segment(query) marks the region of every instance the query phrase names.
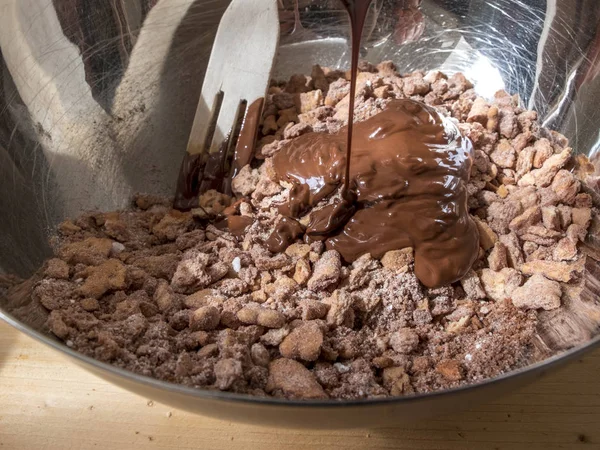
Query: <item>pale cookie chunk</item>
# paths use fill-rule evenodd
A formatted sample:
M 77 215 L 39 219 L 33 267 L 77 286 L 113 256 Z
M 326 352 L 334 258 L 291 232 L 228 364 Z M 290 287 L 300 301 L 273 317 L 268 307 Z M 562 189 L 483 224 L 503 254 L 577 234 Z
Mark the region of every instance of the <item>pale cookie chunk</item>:
M 108 239 L 91 237 L 86 239 L 68 244 L 61 248 L 59 254 L 61 258 L 70 264 L 76 264 L 95 265 L 99 264 L 108 258 L 111 252 L 113 240 Z
M 506 247 L 507 251 L 507 260 L 509 267 L 517 269 L 524 262 L 524 258 L 522 250 L 520 244 L 519 239 L 515 233 L 509 233 L 500 237 L 500 242 Z
M 310 92 L 302 93 L 299 95 L 298 100 L 296 107 L 300 114 L 306 113 L 319 107 L 324 105 L 324 100 L 322 91 L 318 89 Z
M 467 117 L 467 122 L 478 122 L 485 126 L 487 124 L 489 108 L 489 105 L 485 99 L 479 96 L 474 102 L 469 113 Z
M 52 259 L 48 260 L 44 273 L 46 277 L 58 279 L 65 279 L 65 280 L 69 278 L 69 266 L 66 262 L 62 260 L 57 258 Z
M 488 250 L 493 247 L 498 240 L 498 235 L 491 229 L 489 225 L 478 218 L 477 217 L 473 217 L 479 233 L 480 245 L 484 250 Z
M 388 367 L 383 370 L 383 385 L 389 390 L 391 395 L 397 396 L 415 392 L 410 381 L 410 377 L 402 367 Z
M 524 275 L 542 274 L 547 278 L 553 280 L 567 283 L 573 279 L 578 270 L 577 268 L 566 263 L 562 262 L 539 260 L 535 260 L 533 261 L 529 261 L 521 265 L 520 270 Z
M 299 243 L 295 243 L 289 246 L 288 246 L 284 253 L 293 258 L 302 258 L 307 257 L 311 250 L 310 245 L 306 244 Z
M 481 284 L 481 280 L 475 271 L 469 270 L 465 276 L 460 280 L 461 285 L 465 291 L 467 298 L 476 300 L 485 299 L 486 294 Z
M 542 221 L 544 226 L 548 229 L 557 231 L 561 229 L 561 219 L 559 209 L 555 206 L 542 207 Z
M 381 264 L 386 268 L 391 270 L 398 271 L 405 269 L 408 265 L 414 262 L 414 249 L 411 247 L 400 250 L 389 251 L 385 253 L 381 260 Z
M 126 286 L 126 273 L 125 266 L 118 260 L 114 259 L 110 259 L 97 266 L 90 266 L 81 274 L 85 279 L 84 283 L 77 291 L 81 296 L 98 299 L 108 291 L 124 289 Z
M 544 138 L 542 138 L 535 142 L 534 147 L 536 151 L 533 163 L 533 167 L 537 169 L 542 167 L 545 161 L 549 159 L 554 153 L 554 150 L 548 140 Z
M 319 291 L 331 288 L 337 285 L 339 281 L 341 272 L 341 261 L 339 253 L 333 249 L 325 252 L 315 264 L 312 276 L 308 281 L 308 288 L 314 291 Z
M 449 359 L 445 359 L 438 363 L 436 367 L 436 372 L 443 376 L 446 379 L 450 381 L 460 381 L 463 377 L 463 369 L 458 361 Z
M 287 358 L 294 359 L 298 359 L 306 361 L 314 361 L 318 359 L 323 343 L 323 333 L 317 323 L 313 321 L 309 321 L 302 324 L 293 330 L 289 335 L 285 337 L 279 348 L 281 355 Z
M 577 242 L 567 237 L 560 240 L 557 244 L 553 251 L 553 256 L 552 256 L 555 261 L 571 261 L 577 258 L 578 252 L 577 246 Z
M 517 118 L 514 112 L 511 108 L 501 108 L 500 111 L 500 121 L 498 126 L 500 134 L 505 137 L 510 139 L 516 137 L 519 131 Z
M 490 268 L 495 271 L 499 271 L 504 268 L 508 267 L 507 256 L 508 252 L 506 246 L 500 242 L 497 242 L 488 257 L 488 264 Z
M 268 367 L 270 360 L 270 355 L 268 351 L 265 346 L 259 343 L 254 343 L 251 348 L 251 357 L 254 364 L 265 367 Z
M 351 328 L 353 325 L 355 317 L 354 312 L 352 308 L 353 304 L 353 300 L 349 294 L 340 290 L 336 290 L 331 297 L 328 298 L 324 301 L 331 306 L 330 307 L 326 319 L 328 324 L 333 327 L 344 326 Z
M 259 171 L 256 169 L 252 169 L 249 165 L 245 165 L 240 171 L 237 175 L 232 181 L 232 189 L 235 194 L 242 196 L 248 196 L 252 194 L 256 188 L 260 178 Z
M 293 278 L 296 283 L 301 286 L 305 285 L 310 278 L 312 273 L 311 269 L 310 262 L 305 259 L 299 259 L 296 264 L 294 273 Z
M 541 221 L 542 217 L 541 208 L 538 206 L 532 206 L 524 211 L 522 214 L 516 217 L 510 222 L 509 227 L 510 230 L 515 232 L 519 235 L 524 234 L 529 227 L 536 224 Z
M 402 354 L 406 354 L 410 353 L 416 349 L 419 343 L 419 337 L 412 329 L 408 328 L 402 328 L 390 335 L 390 339 L 389 343 L 393 350 L 397 352 Z
M 322 399 L 327 398 L 327 395 L 312 373 L 300 363 L 290 359 L 282 358 L 269 363 L 269 377 L 265 390 L 269 392 L 280 390 L 285 397 L 292 399 Z
M 218 325 L 221 319 L 220 314 L 218 309 L 213 306 L 204 306 L 194 311 L 189 317 L 189 328 L 193 331 L 210 331 L 215 329 Z
M 176 210 L 172 210 L 162 218 L 152 229 L 152 233 L 161 239 L 172 241 L 176 240 L 178 236 L 186 233 L 193 223 L 193 219 L 190 213 L 181 212 Z
M 289 327 L 283 327 L 281 328 L 268 330 L 265 334 L 260 337 L 260 342 L 266 346 L 270 346 L 275 347 L 279 346 L 283 340 L 290 332 Z
M 522 177 L 518 182 L 519 186 L 529 186 L 534 185 L 540 187 L 545 187 L 550 185 L 553 179 L 558 172 L 566 163 L 571 158 L 572 148 L 567 148 L 560 153 L 554 155 L 545 161 L 540 169 L 535 169 Z
M 211 256 L 194 249 L 185 252 L 184 256 L 177 266 L 177 268 L 171 282 L 174 290 L 183 293 L 190 293 L 208 286 L 224 277 L 229 272 L 229 266 L 224 263 L 220 263 L 210 264 Z
M 503 139 L 497 145 L 494 151 L 491 152 L 490 157 L 491 161 L 497 165 L 502 168 L 511 168 L 515 167 L 516 159 L 516 154 L 514 149 L 508 141 Z
M 561 301 L 561 287 L 558 282 L 549 280 L 540 274 L 534 274 L 523 286 L 516 289 L 512 295 L 512 302 L 516 307 L 526 309 L 537 309 L 552 310 L 560 307 Z
M 258 314 L 256 321 L 257 324 L 263 326 L 267 328 L 280 328 L 285 325 L 285 316 L 280 312 L 276 310 L 261 309 Z
M 552 182 L 551 187 L 560 202 L 567 205 L 573 205 L 575 199 L 581 188 L 581 183 L 569 170 L 560 170 L 555 176 Z
M 531 170 L 533 166 L 534 158 L 536 151 L 533 147 L 525 147 L 518 155 L 516 167 L 517 176 L 520 178 Z
M 214 372 L 216 380 L 214 385 L 221 390 L 227 390 L 232 386 L 235 381 L 243 379 L 243 374 L 242 365 L 240 361 L 230 358 L 222 359 L 217 362 L 214 367 Z
M 591 222 L 592 216 L 592 212 L 590 208 L 572 208 L 572 223 L 580 226 L 587 230 Z
M 509 232 L 509 223 L 523 212 L 523 208 L 520 202 L 508 199 L 504 201 L 497 201 L 490 204 L 487 211 L 487 226 L 483 227 L 477 226 L 481 236 L 482 227 L 485 230 L 490 227 L 494 232 L 501 234 L 505 234 Z M 488 244 L 490 249 L 496 241 L 492 238 L 491 246 Z
M 324 319 L 327 315 L 330 308 L 330 305 L 323 302 L 316 300 L 306 299 L 301 301 L 299 305 L 301 309 L 302 313 L 302 320 L 308 321 L 318 319 Z
M 514 290 L 521 285 L 523 278 L 521 274 L 517 270 L 510 268 L 505 268 L 500 271 L 496 272 L 490 269 L 483 269 L 480 276 L 483 287 L 487 295 L 492 299 L 496 301 L 502 301 L 510 297 Z

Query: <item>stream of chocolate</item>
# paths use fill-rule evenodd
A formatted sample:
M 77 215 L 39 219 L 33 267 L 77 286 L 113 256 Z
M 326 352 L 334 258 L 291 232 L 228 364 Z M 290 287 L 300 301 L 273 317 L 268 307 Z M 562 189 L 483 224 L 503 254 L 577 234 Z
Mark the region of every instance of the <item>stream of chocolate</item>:
M 347 161 L 351 161 L 350 154 L 352 150 L 354 108 L 355 102 L 357 76 L 362 34 L 369 8 L 373 0 L 342 0 L 342 3 L 348 12 L 351 26 L 351 75 L 349 99 L 348 124 L 347 137 Z M 347 196 L 349 192 L 350 168 L 350 163 L 348 163 L 345 169 L 344 184 L 344 188 L 343 193 L 346 200 L 351 200 Z
M 432 107 L 410 100 L 394 100 L 380 113 L 363 122 L 356 124 L 351 159 L 347 161 L 347 126 L 335 134 L 311 133 L 298 137 L 285 146 L 272 158 L 277 179 L 291 184 L 289 201 L 280 208 L 282 215 L 295 218 L 307 225 L 304 234 L 311 240 L 324 240 L 328 249 L 336 249 L 348 263 L 367 253 L 378 259 L 388 251 L 410 247 L 415 248 L 415 273 L 425 286 L 434 287 L 457 281 L 469 270 L 478 253 L 479 239 L 476 227 L 468 213 L 466 188 L 472 164 L 472 145 L 449 119 L 444 119 Z M 339 194 L 348 164 L 350 168 L 350 194 L 355 200 L 351 206 Z M 291 239 L 300 234 L 296 229 Z

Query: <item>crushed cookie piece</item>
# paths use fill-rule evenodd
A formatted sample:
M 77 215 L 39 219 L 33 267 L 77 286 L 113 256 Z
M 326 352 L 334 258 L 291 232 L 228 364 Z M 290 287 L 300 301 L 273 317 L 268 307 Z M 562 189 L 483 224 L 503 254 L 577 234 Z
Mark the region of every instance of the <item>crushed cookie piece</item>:
M 317 361 L 323 344 L 323 333 L 319 325 L 313 321 L 308 321 L 293 329 L 290 334 L 285 337 L 279 347 L 280 352 L 285 358 L 298 359 L 305 361 Z
M 574 266 L 568 264 L 564 262 L 537 260 L 533 260 L 525 263 L 520 266 L 520 270 L 524 275 L 531 276 L 536 274 L 540 274 L 551 280 L 567 283 L 573 279 L 578 269 Z
M 400 271 L 405 270 L 409 264 L 414 263 L 414 249 L 411 247 L 405 249 L 389 251 L 384 254 L 381 260 L 381 264 L 387 269 L 395 271 Z
M 341 271 L 341 261 L 339 253 L 333 249 L 325 252 L 315 264 L 313 272 L 311 277 L 308 281 L 307 285 L 310 290 L 317 291 L 322 291 L 334 287 L 339 282 Z
M 322 387 L 317 381 L 312 373 L 300 363 L 290 359 L 282 358 L 274 361 L 269 364 L 269 378 L 265 390 L 270 393 L 279 389 L 286 398 L 295 399 L 323 399 L 327 397 Z
M 459 362 L 455 360 L 446 359 L 439 362 L 436 367 L 436 371 L 445 378 L 450 381 L 457 381 L 461 380 L 463 376 L 461 367 Z
M 410 353 L 416 349 L 419 343 L 419 336 L 412 330 L 408 328 L 403 328 L 398 330 L 391 335 L 389 343 L 392 348 L 397 352 L 402 354 L 406 354 Z
M 221 319 L 219 310 L 213 306 L 204 306 L 199 308 L 189 315 L 189 328 L 193 331 L 210 331 L 215 329 L 218 325 Z
M 547 279 L 543 275 L 536 273 L 522 286 L 514 290 L 512 294 L 512 301 L 515 306 L 519 308 L 530 309 L 537 309 L 552 310 L 560 307 L 561 301 L 561 288 L 558 282 Z

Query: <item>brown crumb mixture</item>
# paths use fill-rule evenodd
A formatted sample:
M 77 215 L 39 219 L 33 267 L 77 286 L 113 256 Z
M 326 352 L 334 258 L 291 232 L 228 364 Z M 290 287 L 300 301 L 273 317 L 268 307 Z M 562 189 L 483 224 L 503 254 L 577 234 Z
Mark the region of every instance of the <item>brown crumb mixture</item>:
M 424 102 L 457 119 L 464 134 L 471 138 L 475 149 L 472 176 L 468 186 L 470 211 L 476 220 L 481 238 L 480 257 L 463 281 L 436 289 L 424 288 L 413 273 L 413 251 L 409 248 L 387 253 L 380 261 L 365 255 L 350 265 L 343 264 L 337 251 L 325 251 L 322 244 L 295 243 L 280 254 L 270 254 L 262 244 L 280 219 L 275 206 L 287 198 L 287 188 L 272 181 L 270 159 L 285 142 L 309 131 L 335 132 L 346 123 L 349 83 L 345 73 L 315 66 L 311 76 L 296 76 L 288 83 L 273 84 L 269 91 L 255 161 L 232 182 L 236 199 L 211 191 L 201 197 L 201 209 L 187 213 L 172 210 L 165 200 L 139 195 L 131 211 L 89 213 L 60 225 L 55 243 L 56 257 L 46 262 L 32 297 L 48 311 L 48 330 L 71 347 L 87 355 L 137 373 L 188 386 L 275 397 L 314 399 L 351 399 L 427 392 L 484 380 L 525 365 L 545 356 L 535 345 L 540 314 L 560 311 L 568 288 L 582 281 L 585 260 L 580 247 L 597 212 L 582 181 L 588 173 L 587 159 L 574 155 L 563 135 L 540 128 L 535 112 L 522 109 L 517 98 L 501 91 L 490 101 L 477 96 L 471 83 L 460 73 L 449 77 L 439 72 L 398 74 L 389 61 L 376 66 L 363 64 L 358 80 L 355 120 L 363 120 L 377 113 L 393 98 L 410 98 Z M 255 221 L 244 234 L 236 237 L 206 221 L 228 208 Z

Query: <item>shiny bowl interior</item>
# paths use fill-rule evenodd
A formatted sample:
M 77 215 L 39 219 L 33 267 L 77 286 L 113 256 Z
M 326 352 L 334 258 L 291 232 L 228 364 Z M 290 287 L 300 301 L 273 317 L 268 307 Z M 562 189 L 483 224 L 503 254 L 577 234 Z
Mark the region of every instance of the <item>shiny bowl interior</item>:
M 97 2 L 93 0 L 5 0 L 0 13 L 0 273 L 29 277 L 50 253 L 48 239 L 58 222 L 90 209 L 108 210 L 126 207 L 135 191 L 171 195 L 186 145 L 216 27 L 228 0 L 122 0 L 118 2 Z M 596 0 L 422 0 L 423 34 L 412 42 L 401 42 L 397 35 L 397 11 L 412 6 L 410 0 L 374 0 L 360 54 L 369 61 L 393 60 L 400 71 L 440 69 L 450 73 L 462 71 L 474 82 L 479 95 L 490 97 L 500 88 L 520 95 L 523 105 L 538 111 L 543 125 L 567 135 L 574 149 L 595 161 L 599 143 L 600 111 L 595 103 L 600 84 L 600 5 Z M 185 409 L 234 419 L 292 426 L 345 426 L 393 423 L 396 419 L 431 415 L 507 389 L 598 343 L 596 338 L 553 359 L 482 384 L 434 394 L 386 400 L 342 402 L 298 402 L 258 399 L 225 393 L 195 390 L 138 376 L 86 358 L 39 332 L 40 318 L 12 317 L 3 306 L 0 290 L 0 316 L 27 333 L 71 356 L 90 370 L 129 389 Z M 300 0 L 301 30 L 283 32 L 274 77 L 280 79 L 296 73 L 309 73 L 313 63 L 337 68 L 348 67 L 348 21 L 337 0 Z M 285 17 L 293 16 L 293 2 L 282 1 Z

